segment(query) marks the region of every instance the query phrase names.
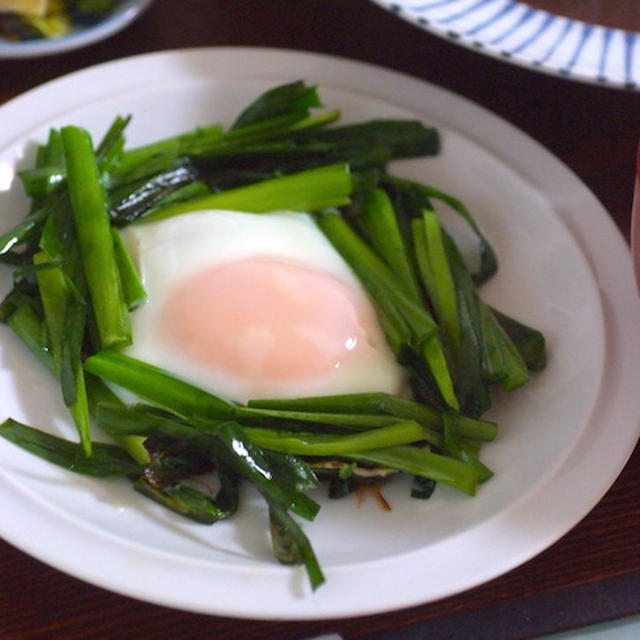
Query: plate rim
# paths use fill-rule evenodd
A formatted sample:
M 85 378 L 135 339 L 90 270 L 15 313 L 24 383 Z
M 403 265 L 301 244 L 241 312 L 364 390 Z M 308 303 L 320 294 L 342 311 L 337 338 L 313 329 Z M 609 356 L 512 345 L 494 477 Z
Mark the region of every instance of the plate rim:
M 589 260 L 597 281 L 605 280 L 610 281 L 619 277 L 619 270 L 628 271 L 629 277 L 617 286 L 627 291 L 632 284 L 630 252 L 623 250 L 626 241 L 604 209 L 587 188 L 566 166 L 526 134 L 509 123 L 474 103 L 451 92 L 421 80 L 373 64 L 353 61 L 328 55 L 270 48 L 247 47 L 209 47 L 150 53 L 100 64 L 68 75 L 36 88 L 0 107 L 2 113 L 16 109 L 20 109 L 46 92 L 62 90 L 70 83 L 80 80 L 82 76 L 89 77 L 103 73 L 115 73 L 120 68 L 133 62 L 144 63 L 152 59 L 175 62 L 186 57 L 194 56 L 200 60 L 215 57 L 242 58 L 246 69 L 248 58 L 255 67 L 262 69 L 262 76 L 267 75 L 265 62 L 268 57 L 277 57 L 281 62 L 297 60 L 299 64 L 316 69 L 324 67 L 324 77 L 333 76 L 333 86 L 349 89 L 339 83 L 348 81 L 349 76 L 355 72 L 387 79 L 394 87 L 408 83 L 413 87 L 434 92 L 442 99 L 452 100 L 464 106 L 447 126 L 457 129 L 504 161 L 502 154 L 489 143 L 495 128 L 507 130 L 535 150 L 539 159 L 541 153 L 557 170 L 557 191 L 552 190 L 552 200 L 561 193 L 567 181 L 578 188 L 579 203 L 587 205 L 588 215 L 599 225 L 607 240 L 616 252 L 615 259 L 604 265 L 597 261 Z M 124 590 L 120 584 L 108 584 L 98 576 L 79 575 L 69 566 L 62 567 L 57 562 L 53 566 L 85 580 L 131 597 L 196 612 L 264 619 L 308 619 L 372 614 L 407 607 L 425 602 L 424 598 L 418 598 L 413 601 L 392 604 L 386 609 L 361 607 L 356 609 L 338 611 L 329 608 L 307 609 L 303 611 L 275 611 L 258 613 L 250 611 L 204 611 L 199 607 L 190 607 L 188 601 L 178 603 L 157 597 L 149 599 L 143 594 L 130 590 Z M 504 573 L 543 551 L 576 524 L 595 505 L 617 477 L 634 449 L 630 442 L 637 440 L 640 429 L 636 429 L 637 433 L 626 433 L 627 438 L 618 440 L 615 463 L 608 473 L 606 480 L 590 488 L 589 506 L 578 509 L 573 505 L 571 517 L 563 516 L 573 523 L 547 538 L 533 549 L 494 570 L 486 570 L 472 582 L 453 592 L 441 593 L 429 601 L 463 591 Z M 614 302 L 607 293 L 604 300 L 608 323 L 624 324 L 626 319 L 621 318 L 620 304 L 609 304 L 613 302 L 620 303 L 621 291 L 615 291 Z M 463 126 L 465 115 L 469 108 L 482 115 L 483 124 L 488 128 L 481 127 L 470 137 Z M 630 357 L 629 353 L 640 353 L 640 337 L 634 340 L 631 348 L 620 349 L 619 340 L 615 333 L 607 338 L 620 352 L 620 361 L 626 363 Z M 582 252 L 593 243 L 590 235 L 572 227 L 571 231 Z M 90 92 L 81 105 L 98 98 L 95 94 L 110 95 L 101 87 Z M 529 167 L 526 158 L 516 164 L 516 170 L 525 175 L 536 166 Z M 138 550 L 131 549 L 131 556 L 126 558 L 111 558 L 115 562 L 133 562 Z M 582 436 L 573 451 L 584 449 L 587 437 L 584 431 Z M 12 136 L 7 140 L 0 140 L 0 144 L 4 147 L 19 136 Z M 569 472 L 565 469 L 560 469 L 553 475 L 557 478 Z M 279 65 L 274 65 L 273 75 L 281 75 Z M 379 99 L 388 100 L 375 91 L 372 95 Z M 595 409 L 601 413 L 607 410 L 599 404 Z M 560 199 L 555 205 L 562 207 L 568 205 Z M 379 564 L 383 569 L 387 560 L 380 560 Z M 30 550 L 31 555 L 38 557 L 37 550 Z M 605 384 L 612 386 L 614 381 L 610 378 Z M 323 81 L 315 73 L 314 77 L 319 83 Z M 394 99 L 394 104 L 403 104 L 401 100 Z M 39 126 L 32 123 L 26 130 Z M 624 391 L 630 390 L 628 380 Z M 45 562 L 50 563 L 46 558 L 39 558 Z M 627 404 L 631 394 L 627 392 Z M 619 388 L 615 395 L 621 396 Z M 3 488 L 0 484 L 0 499 Z M 541 186 L 533 182 L 537 189 Z M 54 115 L 44 119 L 50 120 Z

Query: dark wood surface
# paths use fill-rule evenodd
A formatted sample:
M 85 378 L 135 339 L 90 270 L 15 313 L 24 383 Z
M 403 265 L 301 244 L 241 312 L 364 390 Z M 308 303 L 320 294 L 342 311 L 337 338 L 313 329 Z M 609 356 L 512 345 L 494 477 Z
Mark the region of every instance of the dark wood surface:
M 365 0 L 158 0 L 143 17 L 122 33 L 83 50 L 48 58 L 0 62 L 0 103 L 55 77 L 96 63 L 143 52 L 184 47 L 226 45 L 269 46 L 324 52 L 372 62 L 420 77 L 472 99 L 521 128 L 563 160 L 592 189 L 628 239 L 636 144 L 640 128 L 640 93 L 578 83 L 520 68 L 466 49 L 417 29 Z M 142 603 L 86 584 L 40 563 L 0 540 L 0 639 L 55 638 L 69 639 L 150 637 L 173 638 L 295 639 L 334 630 L 351 639 L 523 638 L 640 612 L 640 451 L 638 447 L 617 481 L 591 513 L 550 549 L 503 577 L 455 597 L 398 612 L 348 620 L 287 623 L 245 621 L 191 614 Z M 11 127 L 11 122 L 0 122 L 0 127 Z

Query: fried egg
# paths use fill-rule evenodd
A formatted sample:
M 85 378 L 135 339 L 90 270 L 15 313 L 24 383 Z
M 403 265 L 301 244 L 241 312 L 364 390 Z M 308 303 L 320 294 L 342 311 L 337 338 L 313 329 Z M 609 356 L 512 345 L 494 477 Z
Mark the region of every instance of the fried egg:
M 155 222 L 134 225 L 123 231 L 123 238 L 139 271 L 148 296 L 145 304 L 132 313 L 133 344 L 125 350 L 126 354 L 160 367 L 219 396 L 240 402 L 259 397 L 283 398 L 380 391 L 399 393 L 405 377 L 389 348 L 369 300 L 355 275 L 307 214 L 284 212 L 261 214 L 214 210 L 190 213 Z

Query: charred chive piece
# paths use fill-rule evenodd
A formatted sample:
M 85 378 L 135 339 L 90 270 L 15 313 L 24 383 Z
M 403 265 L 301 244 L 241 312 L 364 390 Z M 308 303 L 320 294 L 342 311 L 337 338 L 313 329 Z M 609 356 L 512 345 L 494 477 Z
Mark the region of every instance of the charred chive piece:
M 180 167 L 192 167 L 191 159 L 167 153 L 152 156 L 143 163 L 128 167 L 119 162 L 115 168 L 102 175 L 103 182 L 108 192 L 111 202 L 115 202 L 138 189 L 144 187 L 145 183 L 150 182 L 164 174 L 169 175 Z
M 352 169 L 383 168 L 389 160 L 395 157 L 406 157 L 433 151 L 435 132 L 414 122 L 400 121 L 373 121 L 360 125 L 331 128 L 310 127 L 313 118 L 307 118 L 296 125 L 292 129 L 305 129 L 301 132 L 285 133 L 284 137 L 270 138 L 264 141 L 224 144 L 224 140 L 231 138 L 235 131 L 231 131 L 221 142 L 219 148 L 210 150 L 205 157 L 198 156 L 197 163 L 211 185 L 218 189 L 224 189 L 272 177 L 278 174 L 286 174 L 324 164 L 348 162 Z M 315 116 L 316 120 L 322 116 Z
M 183 202 L 210 194 L 211 190 L 204 181 L 198 180 L 184 185 L 177 188 L 160 200 L 151 210 L 158 209 L 173 204 Z
M 317 474 L 319 478 L 328 483 L 328 498 L 339 499 L 353 492 L 358 486 L 367 485 L 379 485 L 400 472 L 395 470 L 381 467 L 365 466 L 359 466 L 355 461 L 347 462 L 338 458 L 314 458 L 309 461 L 310 465 Z
M 440 411 L 445 411 L 447 407 L 438 388 L 433 375 L 424 359 L 407 347 L 398 359 L 398 361 L 409 374 L 408 383 L 412 397 L 417 401 L 421 403 L 435 408 Z
M 156 487 L 151 484 L 142 476 L 134 484 L 134 489 L 146 497 L 151 499 L 172 511 L 197 522 L 204 524 L 211 524 L 230 517 L 235 511 L 218 507 L 217 500 L 204 492 L 182 482 L 178 482 L 166 487 Z
M 67 126 L 61 129 L 67 166 L 69 194 L 76 224 L 76 231 L 79 249 L 101 347 L 106 348 L 118 345 L 125 345 L 131 343 L 130 323 L 114 253 L 109 219 L 90 137 L 86 130 L 73 126 Z
M 219 458 L 239 475 L 249 481 L 267 500 L 295 513 L 308 520 L 313 520 L 320 509 L 319 505 L 302 491 L 288 482 L 278 483 L 275 479 L 274 473 L 260 448 L 253 443 L 240 424 L 230 421 L 216 425 L 215 430 L 216 441 L 221 445 L 218 454 Z
M 391 159 L 387 149 L 381 145 L 353 147 L 331 142 L 316 142 L 313 138 L 301 139 L 293 135 L 246 145 L 236 149 L 222 150 L 210 154 L 205 158 L 191 158 L 197 167 L 214 184 L 217 172 L 223 176 L 228 172 L 230 176 L 235 173 L 240 177 L 244 171 L 247 175 L 256 174 L 290 173 L 314 166 L 348 162 L 354 168 L 383 167 Z
M 233 515 L 237 510 L 239 499 L 238 477 L 215 457 L 211 452 L 169 439 L 151 437 L 147 442 L 151 462 L 146 466 L 142 475 L 133 485 L 137 491 L 179 514 L 204 524 L 210 524 Z M 209 491 L 202 491 L 194 484 L 188 484 L 189 480 L 199 474 L 215 471 L 220 486 L 214 497 Z
M 211 190 L 203 181 L 197 181 L 188 183 L 171 190 L 168 194 L 163 197 L 149 206 L 145 203 L 139 207 L 136 205 L 133 210 L 127 209 L 123 211 L 112 208 L 110 213 L 114 225 L 118 227 L 123 227 L 135 222 L 146 215 L 174 204 L 184 202 L 205 196 L 211 194 Z
M 196 182 L 192 182 L 179 187 L 153 205 L 150 209 L 140 210 L 139 217 L 143 217 L 148 213 L 153 213 L 171 205 L 177 204 L 205 196 L 211 194 L 211 189 L 203 182 L 199 180 Z M 120 216 L 114 218 L 114 224 L 122 227 L 136 221 L 138 217 L 130 220 L 124 219 Z
M 117 405 L 98 404 L 98 424 L 104 428 L 106 423 L 128 431 L 138 432 L 150 427 L 155 430 L 160 423 L 163 432 L 181 438 L 186 435 L 200 446 L 205 438 L 212 453 L 236 474 L 252 483 L 279 514 L 278 521 L 285 527 L 277 532 L 278 547 L 276 552 L 282 554 L 284 537 L 292 536 L 287 545 L 295 544 L 300 554 L 294 562 L 304 562 L 313 585 L 318 586 L 322 581 L 322 575 L 310 545 L 299 526 L 286 513 L 288 509 L 308 519 L 313 519 L 320 507 L 301 491 L 305 488 L 315 485 L 315 476 L 306 466 L 302 467 L 291 457 L 262 451 L 251 441 L 240 425 L 230 422 L 214 426 L 215 433 L 203 433 L 203 429 L 210 430 L 212 426 L 209 420 L 203 424 L 199 421 L 191 425 L 180 424 L 175 420 L 148 420 L 142 411 L 132 419 L 139 427 L 132 427 L 131 410 Z M 197 513 L 202 522 L 207 514 L 212 518 L 212 504 L 201 496 L 185 495 L 183 491 L 149 492 L 145 485 L 145 494 L 161 502 L 166 506 L 191 517 Z M 123 412 L 129 415 L 128 423 L 122 421 Z M 187 505 L 186 498 L 196 499 L 195 505 L 191 500 Z M 215 502 L 221 497 L 218 493 Z M 228 502 L 230 496 L 225 494 Z
M 475 495 L 478 479 L 478 473 L 476 467 L 472 464 L 460 461 L 447 456 L 434 453 L 426 449 L 412 446 L 398 446 L 391 448 L 346 455 L 346 458 L 375 464 L 399 470 L 412 475 L 423 477 L 452 486 L 470 495 Z
M 239 504 L 239 478 L 237 474 L 220 460 L 216 457 L 214 461 L 219 484 L 219 488 L 215 497 L 215 502 L 219 509 L 226 514 L 231 515 L 237 511 Z
M 299 485 L 281 481 L 283 475 L 275 473 L 261 449 L 249 437 L 242 426 L 233 422 L 216 423 L 198 416 L 193 416 L 184 424 L 177 420 L 155 416 L 148 417 L 142 412 L 137 413 L 125 408 L 110 404 L 101 404 L 98 409 L 98 425 L 112 434 L 122 430 L 132 434 L 138 434 L 158 431 L 170 438 L 193 443 L 218 458 L 238 475 L 243 477 L 256 487 L 264 496 L 272 499 L 305 518 L 312 520 L 319 510 L 319 506 L 302 492 Z
M 340 499 L 352 493 L 355 489 L 355 484 L 352 476 L 346 477 L 342 477 L 338 474 L 335 474 L 328 479 L 328 490 L 327 494 L 330 499 Z
M 304 564 L 311 586 L 314 591 L 325 582 L 325 578 L 309 541 L 299 524 L 292 518 L 282 506 L 269 499 L 269 513 L 271 537 L 274 554 L 279 561 L 284 564 Z
M 233 415 L 234 405 L 186 382 L 159 368 L 113 350 L 98 352 L 86 359 L 84 365 L 86 371 L 131 391 L 141 397 L 182 417 L 197 415 L 213 418 L 227 418 Z
M 288 399 L 252 399 L 248 401 L 248 408 L 278 411 L 305 412 L 309 414 L 333 413 L 340 414 L 352 413 L 369 415 L 374 414 L 391 416 L 395 419 L 414 419 L 424 426 L 443 432 L 443 413 L 434 408 L 411 399 L 380 392 Z M 478 419 L 461 415 L 458 422 L 458 432 L 461 438 L 483 441 L 492 441 L 497 436 L 497 425 L 493 422 Z
M 432 495 L 437 484 L 434 480 L 418 476 L 414 476 L 412 480 L 411 493 L 410 492 L 411 497 L 418 499 L 429 499 Z
M 97 426 L 114 437 L 120 437 L 124 434 L 136 434 L 140 435 L 159 434 L 166 438 L 193 444 L 201 451 L 214 457 L 219 448 L 215 438 L 215 423 L 206 426 L 206 430 L 201 426 L 197 428 L 174 417 L 166 417 L 150 407 L 127 407 L 119 403 L 106 399 L 97 406 L 96 416 Z M 317 479 L 307 464 L 294 456 L 269 451 L 263 454 L 276 482 L 288 486 L 297 491 L 317 486 Z
M 379 146 L 387 149 L 391 158 L 400 158 L 419 157 L 436 155 L 440 149 L 440 142 L 439 135 L 436 129 L 431 127 L 425 127 L 420 121 L 383 119 L 378 119 L 352 125 L 345 125 L 302 134 L 298 137 L 304 140 L 311 140 L 334 143 L 343 147 L 355 149 L 362 147 L 368 147 Z
M 389 159 L 389 152 L 383 147 L 369 147 L 354 149 L 325 145 L 326 149 L 320 151 L 315 143 L 297 143 L 291 139 L 280 139 L 273 141 L 229 151 L 223 151 L 194 160 L 201 178 L 209 186 L 211 191 L 221 191 L 253 183 L 326 165 L 348 163 L 351 169 L 356 175 L 361 172 L 383 167 Z
M 172 163 L 167 167 L 148 177 L 120 186 L 111 186 L 109 191 L 110 215 L 113 220 L 131 222 L 136 220 L 153 207 L 157 206 L 177 191 L 184 187 L 192 184 L 199 179 L 199 175 L 188 160 L 182 159 Z
M 5 253 L 0 252 L 0 264 L 3 264 L 16 267 L 23 266 L 28 259 L 27 256 L 27 252 L 22 252 L 14 250 L 8 250 L 4 252 Z
M 150 435 L 145 441 L 145 446 L 149 454 L 150 462 L 145 469 L 145 476 L 150 483 L 158 487 L 165 487 L 179 481 L 185 481 L 202 474 L 213 472 L 214 468 L 213 457 L 207 449 L 201 448 L 198 444 L 175 439 L 156 432 Z
M 11 419 L 7 419 L 0 426 L 0 436 L 41 458 L 73 472 L 96 477 L 116 477 L 142 473 L 143 467 L 132 459 L 124 450 L 117 446 L 98 442 L 93 442 L 93 453 L 89 458 L 85 455 L 81 444 L 72 442 L 28 426 Z
M 138 411 L 111 403 L 102 403 L 98 406 L 97 421 L 99 427 L 111 434 L 140 434 L 159 433 L 171 439 L 195 444 L 202 450 L 216 456 L 239 476 L 243 477 L 256 487 L 265 497 L 269 497 L 302 516 L 313 520 L 320 507 L 302 492 L 300 484 L 282 480 L 282 472 L 275 472 L 265 454 L 253 441 L 240 424 L 229 421 L 217 423 L 193 415 L 189 420 L 182 422 L 174 418 L 165 418 L 142 410 Z
M 274 479 L 280 484 L 284 484 L 299 491 L 316 488 L 319 483 L 317 476 L 309 464 L 304 460 L 298 456 L 272 451 L 265 451 L 264 456 L 272 471 Z
M 144 216 L 142 222 L 160 220 L 192 211 L 208 209 L 226 209 L 262 213 L 275 210 L 307 211 L 311 212 L 333 207 L 338 207 L 348 204 L 353 187 L 352 179 L 348 164 L 335 164 L 311 169 L 224 191 L 169 205 Z

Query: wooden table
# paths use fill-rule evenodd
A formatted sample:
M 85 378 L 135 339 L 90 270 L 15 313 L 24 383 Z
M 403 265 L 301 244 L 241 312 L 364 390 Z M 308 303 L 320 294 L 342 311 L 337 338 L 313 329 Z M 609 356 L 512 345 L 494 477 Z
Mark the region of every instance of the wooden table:
M 640 129 L 640 93 L 583 84 L 529 71 L 454 45 L 395 18 L 366 0 L 272 0 L 266 3 L 243 0 L 158 0 L 140 20 L 119 35 L 85 49 L 54 57 L 16 61 L 0 61 L 0 103 L 50 79 L 93 64 L 138 53 L 190 46 L 235 45 L 271 46 L 330 53 L 372 62 L 419 77 L 474 100 L 521 128 L 568 164 L 596 195 L 628 238 L 636 143 Z M 482 638 L 515 640 L 640 612 L 640 451 L 638 447 L 609 493 L 585 519 L 550 549 L 509 574 L 458 596 L 400 612 L 348 620 L 288 623 L 243 621 L 184 613 L 140 602 L 82 583 L 39 562 L 0 541 L 0 637 L 4 640 L 32 638 L 78 639 L 148 637 L 175 638 L 294 639 L 335 630 L 349 639 Z

